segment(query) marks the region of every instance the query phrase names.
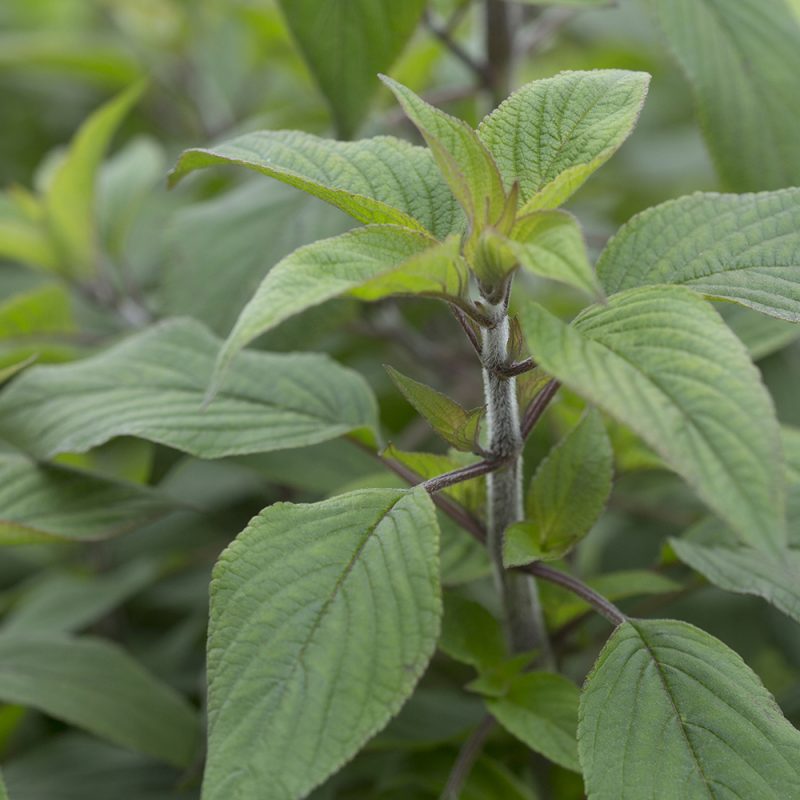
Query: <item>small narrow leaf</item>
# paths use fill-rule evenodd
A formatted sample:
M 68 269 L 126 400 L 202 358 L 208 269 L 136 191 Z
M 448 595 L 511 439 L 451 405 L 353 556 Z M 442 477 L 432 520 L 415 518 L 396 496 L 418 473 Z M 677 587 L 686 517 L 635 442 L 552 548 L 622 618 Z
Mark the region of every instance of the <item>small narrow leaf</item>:
M 141 96 L 145 87 L 145 83 L 137 83 L 95 111 L 83 124 L 73 139 L 63 160 L 57 167 L 45 192 L 44 199 L 48 225 L 58 247 L 61 261 L 61 267 L 68 275 L 81 276 L 90 275 L 97 271 L 95 208 L 95 181 L 97 172 L 114 134 L 124 118 Z
M 279 4 L 291 31 L 313 75 L 331 107 L 338 131 L 344 137 L 351 137 L 368 111 L 370 102 L 379 86 L 375 74 L 389 70 L 416 29 L 425 4 L 423 0 L 405 0 L 399 4 L 390 0 L 327 0 L 321 4 L 316 0 L 279 0 Z
M 484 224 L 496 221 L 503 215 L 506 197 L 501 178 L 494 160 L 473 129 L 462 120 L 453 117 L 427 103 L 407 88 L 383 75 L 382 80 L 394 93 L 410 120 L 417 126 L 430 148 L 442 174 L 470 220 L 474 221 L 474 227 L 481 228 Z
M 649 74 L 620 70 L 595 70 L 583 72 L 563 72 L 553 78 L 535 81 L 524 86 L 506 100 L 481 123 L 477 133 L 493 154 L 507 187 L 519 180 L 523 214 L 537 209 L 558 207 L 579 188 L 587 178 L 612 156 L 628 136 L 636 123 L 647 92 Z
M 374 225 L 356 229 L 335 237 L 310 244 L 288 255 L 269 272 L 239 317 L 219 356 L 216 380 L 221 376 L 238 352 L 255 338 L 296 314 L 336 297 L 349 296 L 366 301 L 375 301 L 391 295 L 414 295 L 458 299 L 467 286 L 467 268 L 460 256 L 458 238 L 454 236 L 439 244 L 425 234 L 393 226 Z
M 58 271 L 59 258 L 43 219 L 44 213 L 37 199 L 33 197 L 27 197 L 36 213 L 32 214 L 18 204 L 11 191 L 0 195 L 0 258 L 50 272 Z
M 570 327 L 534 303 L 521 308 L 520 318 L 534 357 L 543 369 L 638 433 L 744 540 L 757 547 L 778 549 L 785 542 L 784 477 L 779 430 L 771 400 L 744 348 L 709 304 L 684 287 L 647 287 L 616 294 L 606 306 L 586 309 Z
M 544 672 L 529 672 L 514 677 L 503 697 L 486 699 L 487 709 L 502 726 L 532 749 L 559 765 L 576 772 L 580 772 L 577 748 L 579 690 L 571 681 L 560 675 Z
M 585 292 L 597 299 L 604 299 L 604 294 L 597 277 L 589 261 L 585 243 L 580 227 L 574 217 L 562 211 L 543 211 L 528 214 L 518 219 L 507 246 L 511 249 L 521 266 L 542 277 L 559 281 Z
M 771 316 L 800 323 L 800 188 L 780 191 L 740 195 L 696 194 L 674 200 L 642 212 L 622 227 L 603 252 L 597 266 L 599 275 L 609 294 L 642 285 L 661 284 L 681 284 L 710 297 L 731 300 Z
M 795 795 L 800 784 L 800 733 L 783 717 L 775 701 L 741 658 L 723 643 L 688 623 L 670 620 L 631 620 L 621 625 L 606 644 L 586 682 L 580 702 L 579 752 L 588 794 L 594 800 L 640 800 L 644 797 L 689 800 L 732 797 L 784 800 Z
M 453 195 L 437 170 L 430 152 L 426 149 L 392 137 L 382 136 L 356 142 L 339 142 L 296 131 L 262 131 L 243 135 L 209 149 L 192 149 L 184 152 L 169 176 L 170 185 L 174 185 L 189 172 L 215 165 L 239 165 L 289 184 L 338 207 L 358 220 L 368 224 L 394 224 L 416 229 L 425 229 L 440 238 L 463 228 L 463 215 Z
M 364 490 L 310 505 L 275 504 L 257 516 L 221 557 L 214 571 L 208 657 L 209 687 L 209 751 L 203 793 L 205 800 L 258 796 L 268 786 L 273 800 L 293 800 L 304 796 L 346 761 L 395 714 L 411 693 L 434 650 L 441 612 L 438 572 L 438 532 L 433 505 L 424 490 Z
M 220 344 L 200 323 L 190 320 L 170 320 L 135 335 L 97 355 L 73 364 L 31 368 L 16 379 L 0 396 L 0 436 L 42 459 L 64 452 L 84 452 L 117 436 L 136 436 L 206 458 L 292 448 L 324 441 L 354 431 L 377 430 L 376 403 L 364 379 L 322 355 L 247 353 L 237 362 L 217 400 L 205 409 L 203 402 Z
M 120 745 L 182 767 L 189 766 L 199 742 L 199 727 L 197 714 L 181 696 L 147 672 L 117 646 L 104 641 L 87 638 L 75 639 L 54 635 L 10 633 L 0 635 L 0 697 L 1 701 L 30 707 Z
M 613 475 L 613 452 L 601 415 L 595 411 L 589 411 L 569 434 L 551 450 L 550 454 L 539 465 L 526 495 L 526 520 L 511 526 L 505 533 L 503 555 L 505 566 L 519 566 L 539 559 L 550 560 L 561 558 L 581 539 L 588 533 L 602 512 L 610 494 Z
M 450 444 L 458 450 L 473 451 L 477 446 L 479 434 L 479 425 L 483 412 L 483 408 L 478 408 L 468 411 L 447 396 L 402 374 L 390 366 L 386 366 L 387 371 L 395 384 L 407 400 L 428 422 L 435 431 Z
M 0 458 L 0 546 L 52 541 L 94 541 L 118 535 L 154 520 L 174 509 L 174 504 L 167 497 L 144 487 L 117 482 L 63 467 L 37 464 L 20 455 L 2 454 Z

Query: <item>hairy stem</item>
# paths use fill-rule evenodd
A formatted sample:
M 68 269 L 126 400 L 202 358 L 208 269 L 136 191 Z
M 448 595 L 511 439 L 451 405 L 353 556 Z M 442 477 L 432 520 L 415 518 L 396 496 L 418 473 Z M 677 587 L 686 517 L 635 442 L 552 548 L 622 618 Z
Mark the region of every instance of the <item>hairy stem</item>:
M 502 559 L 503 534 L 507 527 L 524 518 L 522 491 L 522 439 L 515 378 L 502 376 L 499 369 L 508 362 L 509 324 L 506 300 L 486 307 L 495 324 L 482 330 L 483 378 L 487 412 L 488 446 L 493 458 L 506 463 L 487 475 L 487 546 L 493 565 L 496 584 L 502 600 L 507 639 L 513 652 L 539 649 L 545 662 L 551 661 L 551 654 L 535 582 L 530 576 L 505 570 Z

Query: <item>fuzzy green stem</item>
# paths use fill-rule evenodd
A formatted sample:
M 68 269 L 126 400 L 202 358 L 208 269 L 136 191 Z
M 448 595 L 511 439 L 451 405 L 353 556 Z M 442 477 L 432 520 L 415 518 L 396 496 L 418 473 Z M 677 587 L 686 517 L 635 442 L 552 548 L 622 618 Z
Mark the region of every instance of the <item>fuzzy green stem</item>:
M 487 475 L 487 545 L 493 565 L 496 584 L 502 600 L 507 640 L 513 652 L 522 652 L 538 648 L 545 662 L 550 662 L 552 657 L 540 605 L 536 583 L 531 576 L 505 570 L 502 558 L 503 533 L 508 526 L 523 519 L 522 468 L 522 439 L 515 378 L 502 375 L 502 367 L 508 363 L 509 325 L 506 300 L 486 307 L 494 322 L 493 326 L 482 329 L 482 355 L 489 451 L 495 459 L 507 461 L 503 466 Z

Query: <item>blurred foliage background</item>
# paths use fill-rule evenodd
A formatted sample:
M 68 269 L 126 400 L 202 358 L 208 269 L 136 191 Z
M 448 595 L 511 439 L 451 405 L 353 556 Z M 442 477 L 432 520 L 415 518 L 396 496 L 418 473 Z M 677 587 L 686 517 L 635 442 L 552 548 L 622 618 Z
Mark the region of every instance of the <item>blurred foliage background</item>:
M 416 136 L 374 74 L 385 70 L 436 104 L 476 125 L 494 104 L 479 75 L 485 52 L 483 3 L 466 1 L 286 0 L 283 10 L 269 0 L 3 0 L 0 16 L 0 374 L 4 380 L 32 361 L 54 363 L 81 358 L 160 318 L 191 315 L 223 337 L 267 270 L 296 246 L 346 229 L 344 215 L 287 187 L 239 172 L 213 171 L 167 192 L 165 174 L 181 150 L 259 128 L 292 128 L 340 138 L 385 134 Z M 208 580 L 216 555 L 256 511 L 275 500 L 314 500 L 360 485 L 391 485 L 378 464 L 343 441 L 299 451 L 203 462 L 142 441 L 119 439 L 83 455 L 65 456 L 40 479 L 63 493 L 54 509 L 18 480 L 10 447 L 3 447 L 0 543 L 14 544 L 19 527 L 36 526 L 58 541 L 4 548 L 0 560 L 0 639 L 22 632 L 69 643 L 91 637 L 117 643 L 126 659 L 183 696 L 202 719 Z M 596 254 L 620 224 L 650 205 L 698 190 L 753 191 L 800 183 L 799 10 L 794 0 L 680 0 L 676 2 L 566 0 L 560 3 L 507 4 L 514 17 L 515 85 L 564 70 L 616 67 L 652 72 L 651 93 L 633 137 L 570 204 Z M 755 597 L 722 593 L 677 563 L 664 542 L 705 515 L 690 491 L 619 425 L 613 429 L 618 476 L 609 511 L 572 557 L 572 567 L 634 614 L 680 617 L 698 624 L 736 649 L 767 684 L 792 722 L 800 724 L 800 642 L 797 625 Z M 258 342 L 265 350 L 321 350 L 364 373 L 379 397 L 386 438 L 404 449 L 443 450 L 392 386 L 381 366 L 388 362 L 474 406 L 482 395 L 477 364 L 453 320 L 428 301 L 359 305 L 337 300 L 292 320 Z M 178 767 L 134 741 L 119 742 L 32 697 L 29 703 L 0 705 L 0 761 L 12 800 L 169 800 L 198 797 L 202 761 Z M 466 668 L 439 655 L 405 711 L 343 773 L 313 795 L 317 798 L 437 798 L 459 745 L 482 715 L 481 704 L 460 689 L 472 678 Z M 522 746 L 497 731 L 469 781 L 464 798 L 583 798 L 579 777 L 553 765 L 544 780 Z M 738 307 L 719 307 L 757 360 L 785 424 L 800 425 L 800 351 L 797 329 Z M 562 666 L 580 681 L 608 632 L 558 589 L 543 586 L 546 609 Z M 485 598 L 487 564 L 470 540 L 452 528 L 445 531 L 444 581 L 456 594 Z M 147 82 L 97 150 L 75 157 L 75 132 L 103 102 L 143 80 Z M 528 447 L 531 465 L 581 412 L 580 402 L 566 394 L 553 406 Z M 550 284 L 525 285 L 567 316 L 581 300 Z M 52 208 L 78 226 L 81 241 L 53 243 Z M 151 486 L 160 500 L 137 506 L 126 493 Z M 123 496 L 92 495 L 93 478 L 112 483 Z M 83 537 L 69 534 L 67 520 L 82 512 Z M 66 151 L 80 163 L 68 179 L 61 168 Z M 714 27 L 713 13 L 726 15 L 727 39 Z M 59 181 L 69 183 L 71 194 L 59 198 Z

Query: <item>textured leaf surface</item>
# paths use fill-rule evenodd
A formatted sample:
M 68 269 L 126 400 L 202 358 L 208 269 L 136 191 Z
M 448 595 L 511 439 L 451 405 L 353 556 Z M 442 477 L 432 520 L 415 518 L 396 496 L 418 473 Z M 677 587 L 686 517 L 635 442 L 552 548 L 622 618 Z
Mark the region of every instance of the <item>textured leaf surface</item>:
M 559 211 L 543 211 L 526 215 L 517 220 L 511 239 L 506 242 L 521 266 L 542 277 L 563 282 L 596 297 L 603 297 L 603 292 L 593 268 L 589 262 L 584 239 L 577 221 L 569 214 Z
M 96 174 L 115 131 L 144 90 L 143 84 L 136 84 L 107 103 L 88 117 L 73 139 L 65 156 L 55 171 L 45 193 L 44 200 L 49 228 L 59 248 L 63 268 L 68 274 L 79 275 L 93 274 L 97 268 L 95 253 L 96 242 L 95 209 L 95 182 Z
M 723 0 L 676 0 L 667 3 L 647 0 L 671 49 L 685 72 L 693 89 L 698 115 L 717 168 L 727 187 L 741 191 L 773 189 L 800 184 L 800 117 L 796 112 L 797 76 L 800 71 L 800 20 L 793 16 L 785 0 L 738 0 L 734 4 Z
M 482 408 L 467 411 L 450 397 L 404 375 L 390 366 L 386 366 L 387 371 L 395 384 L 411 405 L 428 421 L 432 428 L 457 450 L 472 452 L 478 444 L 479 423 L 483 412 Z
M 200 738 L 197 714 L 182 697 L 148 673 L 118 647 L 100 640 L 18 633 L 0 635 L 0 698 L 5 702 L 28 706 L 115 743 L 180 766 L 188 766 Z
M 224 553 L 214 571 L 208 657 L 209 683 L 209 754 L 204 783 L 204 800 L 257 797 L 267 785 L 274 800 L 301 798 L 350 757 L 396 713 L 412 691 L 435 647 L 441 610 L 438 580 L 438 532 L 433 506 L 425 491 L 363 490 L 311 505 L 276 504 L 259 514 Z
M 501 216 L 505 203 L 505 194 L 500 174 L 492 156 L 474 130 L 464 121 L 451 116 L 429 104 L 406 87 L 383 75 L 382 79 L 394 93 L 407 115 L 420 131 L 428 145 L 442 174 L 470 220 L 478 220 L 477 227 L 486 222 L 494 222 Z
M 243 310 L 220 355 L 219 369 L 225 369 L 237 352 L 258 336 L 304 310 L 336 297 L 350 296 L 372 302 L 391 295 L 418 295 L 444 297 L 460 295 L 467 284 L 467 267 L 459 255 L 459 242 L 455 236 L 439 244 L 425 234 L 397 227 L 376 225 L 359 228 L 330 239 L 319 241 L 301 248 L 280 261 L 267 275 L 254 296 Z
M 392 137 L 378 137 L 356 142 L 338 142 L 295 131 L 262 131 L 241 136 L 210 149 L 192 149 L 183 153 L 170 176 L 173 185 L 185 175 L 200 168 L 223 164 L 240 165 L 284 182 L 331 203 L 362 222 L 373 224 L 393 224 L 428 230 L 438 237 L 443 237 L 462 226 L 463 216 L 454 197 L 437 169 L 429 150 Z
M 506 100 L 481 123 L 478 133 L 494 156 L 507 186 L 519 179 L 523 213 L 538 208 L 553 208 L 561 204 L 582 185 L 587 178 L 611 157 L 631 132 L 636 122 L 647 92 L 649 78 L 648 74 L 619 70 L 597 70 L 582 72 L 563 72 L 553 78 L 535 81 L 524 86 Z
M 238 362 L 216 400 L 204 409 L 203 401 L 220 343 L 198 322 L 174 319 L 137 334 L 98 355 L 73 364 L 32 368 L 18 378 L 0 397 L 0 435 L 41 458 L 68 451 L 84 451 L 118 436 L 131 435 L 157 442 L 205 458 L 290 448 L 320 442 L 352 431 L 376 426 L 375 400 L 362 378 L 321 355 L 246 353 Z
M 762 798 L 766 800 L 784 800 L 797 795 L 800 788 L 800 733 L 783 717 L 775 701 L 740 657 L 717 639 L 687 623 L 669 620 L 630 620 L 617 629 L 601 653 L 585 685 L 580 704 L 579 749 L 588 795 L 593 800 L 641 800 L 642 796 L 658 800 L 721 800 L 725 798 Z
M 554 762 L 568 769 L 579 772 L 577 741 L 579 690 L 571 681 L 560 675 L 544 672 L 533 672 L 520 675 L 513 679 L 506 694 L 499 698 L 487 698 L 487 708 L 502 726 L 532 749 Z
M 706 503 L 736 530 L 742 539 L 758 547 L 779 548 L 785 540 L 784 503 L 784 477 L 779 430 L 770 398 L 743 346 L 709 305 L 684 287 L 646 287 L 614 295 L 606 306 L 589 307 L 570 327 L 534 303 L 521 309 L 520 319 L 536 360 L 545 370 L 638 433 L 691 486 Z
M 718 309 L 726 323 L 743 343 L 755 362 L 780 350 L 800 338 L 800 326 L 777 318 L 765 316 L 741 305 L 729 303 L 720 303 Z
M 537 468 L 526 495 L 526 519 L 513 525 L 505 532 L 503 558 L 506 566 L 518 566 L 539 559 L 550 560 L 562 557 L 582 538 L 588 533 L 603 511 L 611 490 L 613 474 L 613 452 L 601 415 L 591 410 L 550 452 Z
M 371 100 L 379 86 L 376 75 L 389 69 L 415 30 L 425 4 L 423 0 L 406 0 L 399 4 L 390 0 L 327 0 L 323 3 L 313 0 L 279 0 L 281 8 L 295 39 L 323 93 L 331 106 L 338 130 L 345 138 L 352 135 L 367 112 Z
M 164 496 L 136 485 L 116 482 L 62 467 L 41 465 L 19 455 L 1 454 L 0 459 L 0 545 L 22 544 L 45 541 L 94 540 L 109 538 L 144 524 L 166 513 L 175 506 Z
M 603 252 L 596 267 L 607 292 L 611 293 L 641 285 L 662 284 L 682 284 L 711 297 L 731 300 L 775 317 L 800 323 L 800 188 L 781 191 L 739 195 L 695 194 L 646 210 L 622 227 Z

